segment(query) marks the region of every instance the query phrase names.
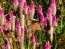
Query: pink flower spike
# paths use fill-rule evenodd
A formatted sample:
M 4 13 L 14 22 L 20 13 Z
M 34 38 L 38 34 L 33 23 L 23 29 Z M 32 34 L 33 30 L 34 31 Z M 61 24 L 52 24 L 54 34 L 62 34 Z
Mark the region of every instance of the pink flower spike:
M 2 27 L 0 27 L 0 33 L 3 32 Z
M 13 0 L 13 4 L 17 4 L 18 6 L 18 0 Z
M 40 15 L 40 20 L 43 21 L 44 21 L 45 17 L 44 19 L 44 15 Z
M 15 17 L 13 11 L 10 11 L 9 18 L 10 16 L 9 20 L 10 18 L 11 26 L 11 30 L 14 31 L 15 31 Z
M 55 0 L 51 0 L 52 2 L 51 3 L 52 15 L 55 16 L 56 14 L 56 5 Z
M 28 11 L 28 7 L 26 1 L 24 4 L 24 12 L 27 16 Z
M 19 2 L 17 1 L 19 0 L 13 0 L 13 5 L 15 12 L 17 10 Z
M 46 42 L 45 49 L 51 49 L 51 44 L 48 42 L 50 41 Z
M 38 18 L 40 21 L 42 26 L 44 26 L 45 20 L 44 15 L 42 9 L 42 8 L 39 4 L 38 10 L 38 14 L 39 18 Z
M 28 19 L 33 20 L 34 15 L 35 13 L 34 2 L 32 1 L 28 9 L 29 13 L 28 11 L 28 16 L 30 16 L 30 18 Z
M 20 4 L 25 5 L 23 4 L 27 1 L 25 0 L 20 0 Z
M 38 10 L 38 14 L 44 15 L 43 14 L 41 5 L 39 5 Z
M 34 2 L 32 1 L 30 5 L 30 9 L 33 9 L 34 7 Z
M 5 43 L 5 47 L 6 49 L 10 49 L 10 44 L 8 38 L 6 38 Z
M 43 20 L 40 22 L 42 27 L 47 26 L 47 18 L 43 18 L 45 19 L 41 19 Z
M 20 26 L 21 25 L 19 20 L 17 20 L 16 23 L 16 27 Z
M 11 20 L 14 19 L 14 15 L 13 10 L 12 12 L 11 10 L 9 15 Z
M 17 33 L 18 32 L 20 38 L 21 36 L 21 27 L 20 22 L 21 21 L 17 20 L 15 25 L 16 29 Z
M 52 11 L 50 6 L 47 11 L 47 19 L 52 19 Z
M 34 34 L 32 34 L 31 39 L 31 43 L 34 44 L 35 42 L 35 38 Z
M 57 26 L 58 21 L 58 17 L 57 19 L 55 15 L 53 18 L 52 24 L 53 26 Z

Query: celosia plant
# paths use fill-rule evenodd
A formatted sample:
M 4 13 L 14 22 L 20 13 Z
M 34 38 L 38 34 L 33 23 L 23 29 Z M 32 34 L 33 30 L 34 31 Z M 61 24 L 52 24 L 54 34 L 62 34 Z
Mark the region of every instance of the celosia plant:
M 37 49 L 37 44 L 38 45 L 38 47 L 41 47 L 38 49 L 50 49 L 53 47 L 50 45 L 53 45 L 54 38 L 53 33 L 54 35 L 54 28 L 58 26 L 57 24 L 58 22 L 58 18 L 56 16 L 56 4 L 55 0 L 48 0 L 52 2 L 49 3 L 51 3 L 47 10 L 46 15 L 45 14 L 43 11 L 43 9 L 41 5 L 37 5 L 37 9 L 36 6 L 36 5 L 34 1 L 30 1 L 32 2 L 28 5 L 26 1 L 27 0 L 13 0 L 12 4 L 12 8 L 9 12 L 9 13 L 5 15 L 4 13 L 5 13 L 3 9 L 5 8 L 0 9 L 0 35 L 2 32 L 3 39 L 3 43 L 5 44 L 1 45 L 0 44 L 1 48 L 0 49 L 3 49 L 4 46 L 4 49 Z M 34 16 L 38 16 L 37 17 L 35 20 Z M 38 38 L 40 35 L 40 41 Z M 45 39 L 44 40 L 42 36 L 44 36 Z M 43 40 L 44 42 L 47 44 L 43 44 Z M 42 31 L 43 33 L 44 34 L 41 33 Z M 40 32 L 39 34 L 37 33 Z M 36 43 L 40 43 L 38 44 Z

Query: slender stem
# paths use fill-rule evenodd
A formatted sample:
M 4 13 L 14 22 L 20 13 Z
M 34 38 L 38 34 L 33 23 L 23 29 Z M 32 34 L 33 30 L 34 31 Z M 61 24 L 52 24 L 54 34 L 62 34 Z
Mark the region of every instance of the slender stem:
M 63 21 L 63 6 L 61 6 L 61 17 L 62 15 L 61 20 L 61 31 L 62 33 L 62 29 Z
M 62 17 L 61 19 L 61 33 L 62 31 Z
M 32 47 L 32 49 L 36 49 L 36 43 L 34 43 Z M 41 49 L 41 46 L 40 47 Z
M 30 48 L 30 38 L 28 37 L 29 40 L 28 45 L 28 49 Z

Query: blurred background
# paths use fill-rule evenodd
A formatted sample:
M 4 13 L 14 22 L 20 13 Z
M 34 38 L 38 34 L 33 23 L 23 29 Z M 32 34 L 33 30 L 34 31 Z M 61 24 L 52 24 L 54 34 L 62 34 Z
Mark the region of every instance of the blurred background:
M 58 26 L 55 28 L 55 33 L 54 32 L 55 40 L 54 40 L 53 49 L 57 48 L 56 49 L 65 49 L 65 0 L 56 0 L 56 6 L 58 6 L 56 7 L 57 9 L 56 15 L 58 19 Z M 0 0 L 0 8 L 3 8 L 5 15 L 7 15 L 11 10 L 14 10 L 12 9 L 13 7 L 12 7 L 12 2 L 13 0 Z M 46 13 L 49 6 L 50 5 L 50 1 L 49 0 L 33 0 L 35 2 L 35 8 L 37 9 L 38 8 L 38 5 L 41 5 L 43 7 L 43 12 L 44 12 L 44 14 L 46 16 Z M 39 41 L 44 39 L 44 35 L 42 39 L 42 36 L 38 35 Z M 26 0 L 29 5 L 32 0 Z M 34 18 L 36 18 L 38 16 L 35 14 Z M 0 38 L 0 41 L 1 41 L 1 38 Z M 41 33 L 42 34 L 42 33 Z M 1 43 L 1 42 L 0 42 Z M 1 44 L 0 45 L 1 45 Z

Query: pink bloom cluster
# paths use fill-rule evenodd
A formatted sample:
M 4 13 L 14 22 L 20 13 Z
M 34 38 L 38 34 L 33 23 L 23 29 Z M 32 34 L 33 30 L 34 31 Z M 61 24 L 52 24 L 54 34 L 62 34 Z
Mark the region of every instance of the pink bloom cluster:
M 42 26 L 47 25 L 47 20 L 51 21 L 53 22 L 50 22 L 52 26 L 57 26 L 58 21 L 58 17 L 57 19 L 55 15 L 56 15 L 56 5 L 54 4 L 55 2 L 55 0 L 51 0 L 51 5 L 53 6 L 48 7 L 47 13 L 47 17 L 45 17 L 42 11 L 42 7 L 39 5 L 38 9 L 38 13 L 39 19 L 41 23 Z
M 13 11 L 10 11 L 9 17 L 11 18 L 8 19 L 13 20 L 14 19 L 14 15 Z
M 47 24 L 47 22 L 45 21 L 47 21 L 45 17 L 44 18 L 44 14 L 43 14 L 41 5 L 39 5 L 38 10 L 38 14 L 39 18 L 37 19 L 39 19 L 42 26 L 48 25 Z
M 4 49 L 5 48 L 6 49 L 10 49 L 10 44 L 8 38 L 6 38 L 5 43 Z
M 32 1 L 28 9 L 29 12 L 28 13 L 29 17 L 30 15 L 29 19 L 32 20 L 34 16 L 35 13 L 34 2 Z
M 56 14 L 56 5 L 55 0 L 51 0 L 51 5 L 50 5 L 52 9 L 52 15 L 55 16 Z
M 31 36 L 31 43 L 34 44 L 35 42 L 35 35 L 33 33 Z
M 31 21 L 31 19 L 32 21 L 35 13 L 35 5 L 33 1 L 29 4 L 31 5 L 27 5 L 26 0 L 13 0 L 13 5 L 14 11 L 18 11 L 17 10 L 19 7 L 20 14 L 20 18 L 16 20 L 15 16 L 13 11 L 10 11 L 10 12 L 5 18 L 4 13 L 4 12 L 1 8 L 0 11 L 0 33 L 6 31 L 14 31 L 15 32 L 16 31 L 18 33 L 19 37 L 23 42 L 24 40 L 24 28 L 26 27 L 22 27 L 26 25 L 26 24 L 22 26 L 21 23 L 24 23 L 26 21 L 24 21 L 26 16 L 26 19 L 28 17 L 27 21 L 28 20 Z M 50 7 L 48 7 L 46 18 L 43 12 L 42 6 L 40 4 L 38 7 L 38 12 L 37 10 L 38 16 L 38 18 L 40 23 L 42 27 L 47 27 L 48 24 L 49 26 L 48 21 L 49 21 L 51 28 L 50 26 L 51 29 L 56 26 L 57 26 L 58 20 L 58 18 L 56 16 L 56 7 L 55 0 L 51 0 L 51 4 Z M 35 40 L 35 35 L 33 34 L 31 34 L 30 38 L 31 40 L 31 42 L 33 45 L 36 41 Z M 7 44 L 5 45 L 6 49 L 10 49 L 10 44 L 8 39 L 7 37 L 5 43 Z M 49 41 L 47 43 L 46 41 L 45 48 L 46 49 L 51 49 L 51 45 Z M 21 22 L 22 19 L 23 22 Z M 49 31 L 52 32 L 53 32 L 54 31 Z M 20 21 L 20 19 L 21 19 L 21 20 Z M 28 22 L 26 22 L 26 23 L 27 23 Z M 52 34 L 53 34 L 54 33 L 52 33 Z M 17 40 L 18 40 L 18 39 L 17 38 Z
M 19 36 L 19 38 L 20 36 L 23 41 L 24 39 L 24 29 L 22 28 L 19 20 L 17 20 L 15 26 L 16 24 L 15 28 L 16 26 L 16 31 L 18 32 Z
M 45 47 L 45 49 L 51 49 L 51 44 L 48 42 L 50 41 L 46 42 Z
M 13 9 L 16 11 L 18 7 L 19 3 L 18 0 L 13 0 Z
M 55 15 L 53 18 L 52 24 L 53 26 L 57 26 L 58 21 L 58 17 L 57 19 Z
M 26 0 L 20 0 L 18 1 L 18 0 L 13 0 L 13 7 L 14 7 L 14 10 L 18 8 L 18 3 L 20 7 L 20 13 L 24 13 L 26 16 L 30 16 L 29 19 L 32 20 L 35 12 L 35 8 L 34 7 L 36 7 L 34 6 L 34 2 L 32 1 L 30 4 L 30 5 L 27 5 Z M 22 8 L 22 9 L 21 9 Z M 21 11 L 22 11 L 22 12 Z M 24 11 L 24 12 L 23 12 Z

